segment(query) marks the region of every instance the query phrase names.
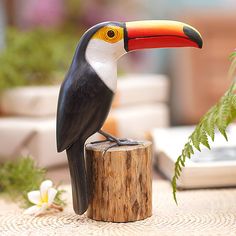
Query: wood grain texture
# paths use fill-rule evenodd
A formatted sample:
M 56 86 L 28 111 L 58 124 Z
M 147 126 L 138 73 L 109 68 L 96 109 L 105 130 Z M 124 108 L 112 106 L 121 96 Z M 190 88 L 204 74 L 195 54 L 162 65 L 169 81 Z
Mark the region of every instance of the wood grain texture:
M 146 141 L 141 144 L 136 146 L 132 146 L 116 147 L 108 150 L 104 156 L 102 151 L 111 143 L 107 142 L 98 144 L 91 144 L 86 147 L 86 155 L 90 179 L 91 195 L 90 205 L 87 212 L 87 216 L 92 219 L 97 220 L 115 222 L 126 222 L 144 219 L 152 215 L 152 180 L 151 147 L 151 142 Z

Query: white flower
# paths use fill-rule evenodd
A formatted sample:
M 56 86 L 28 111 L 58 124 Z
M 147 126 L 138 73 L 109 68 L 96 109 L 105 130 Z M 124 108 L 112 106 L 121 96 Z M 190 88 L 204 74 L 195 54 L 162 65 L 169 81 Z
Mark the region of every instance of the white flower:
M 51 186 L 53 186 L 53 184 L 51 180 L 46 180 L 42 182 L 40 186 L 40 190 L 28 192 L 28 198 L 31 203 L 35 204 L 34 206 L 30 207 L 24 211 L 24 215 L 25 214 L 35 215 L 36 216 L 41 214 L 48 209 L 53 206 L 53 203 L 57 193 L 57 190 Z

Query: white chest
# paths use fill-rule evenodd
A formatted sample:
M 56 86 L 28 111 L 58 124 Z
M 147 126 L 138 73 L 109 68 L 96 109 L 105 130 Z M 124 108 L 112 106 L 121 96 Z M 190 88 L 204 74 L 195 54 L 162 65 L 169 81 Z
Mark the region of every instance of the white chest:
M 89 63 L 92 67 L 98 75 L 100 78 L 109 89 L 115 93 L 117 85 L 117 67 L 116 63 L 107 62 L 95 61 L 90 59 L 92 58 L 88 57 L 87 58 L 88 63 Z
M 99 40 L 91 40 L 88 45 L 86 50 L 86 54 L 85 56 L 87 61 L 92 67 L 101 79 L 109 89 L 115 93 L 117 85 L 117 61 L 119 57 L 125 53 L 125 50 L 121 51 L 123 47 L 123 41 L 120 41 L 120 42 L 113 45 Z M 118 49 L 121 48 L 121 50 Z

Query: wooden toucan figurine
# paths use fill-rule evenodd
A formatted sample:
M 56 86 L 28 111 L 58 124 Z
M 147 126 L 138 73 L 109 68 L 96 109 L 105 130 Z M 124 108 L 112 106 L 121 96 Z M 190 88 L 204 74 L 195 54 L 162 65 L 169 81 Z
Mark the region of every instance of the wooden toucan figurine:
M 82 214 L 87 210 L 89 202 L 89 192 L 86 162 L 84 155 L 84 146 L 87 139 L 96 132 L 98 132 L 117 145 L 136 145 L 137 142 L 125 139 L 118 139 L 100 130 L 104 123 L 110 109 L 113 97 L 116 91 L 117 79 L 117 60 L 123 55 L 130 51 L 149 48 L 188 47 L 202 48 L 202 39 L 200 33 L 191 26 L 180 22 L 172 21 L 141 21 L 121 23 L 119 22 L 106 22 L 98 24 L 94 26 L 84 33 L 79 42 L 69 70 L 61 86 L 58 103 L 57 116 L 57 146 L 58 152 L 66 150 L 67 154 L 71 178 L 74 211 L 78 214 Z

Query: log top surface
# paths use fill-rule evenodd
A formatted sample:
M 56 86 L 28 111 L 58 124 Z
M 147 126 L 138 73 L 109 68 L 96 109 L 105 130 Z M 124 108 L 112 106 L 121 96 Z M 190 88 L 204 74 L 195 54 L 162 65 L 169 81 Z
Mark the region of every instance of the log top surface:
M 121 146 L 113 147 L 107 150 L 107 152 L 122 151 L 130 151 L 141 148 L 144 148 L 153 144 L 149 141 L 137 141 L 141 143 L 139 145 Z M 105 150 L 108 146 L 114 144 L 111 142 L 107 141 L 105 142 L 92 144 L 90 143 L 86 145 L 86 150 L 101 151 Z

